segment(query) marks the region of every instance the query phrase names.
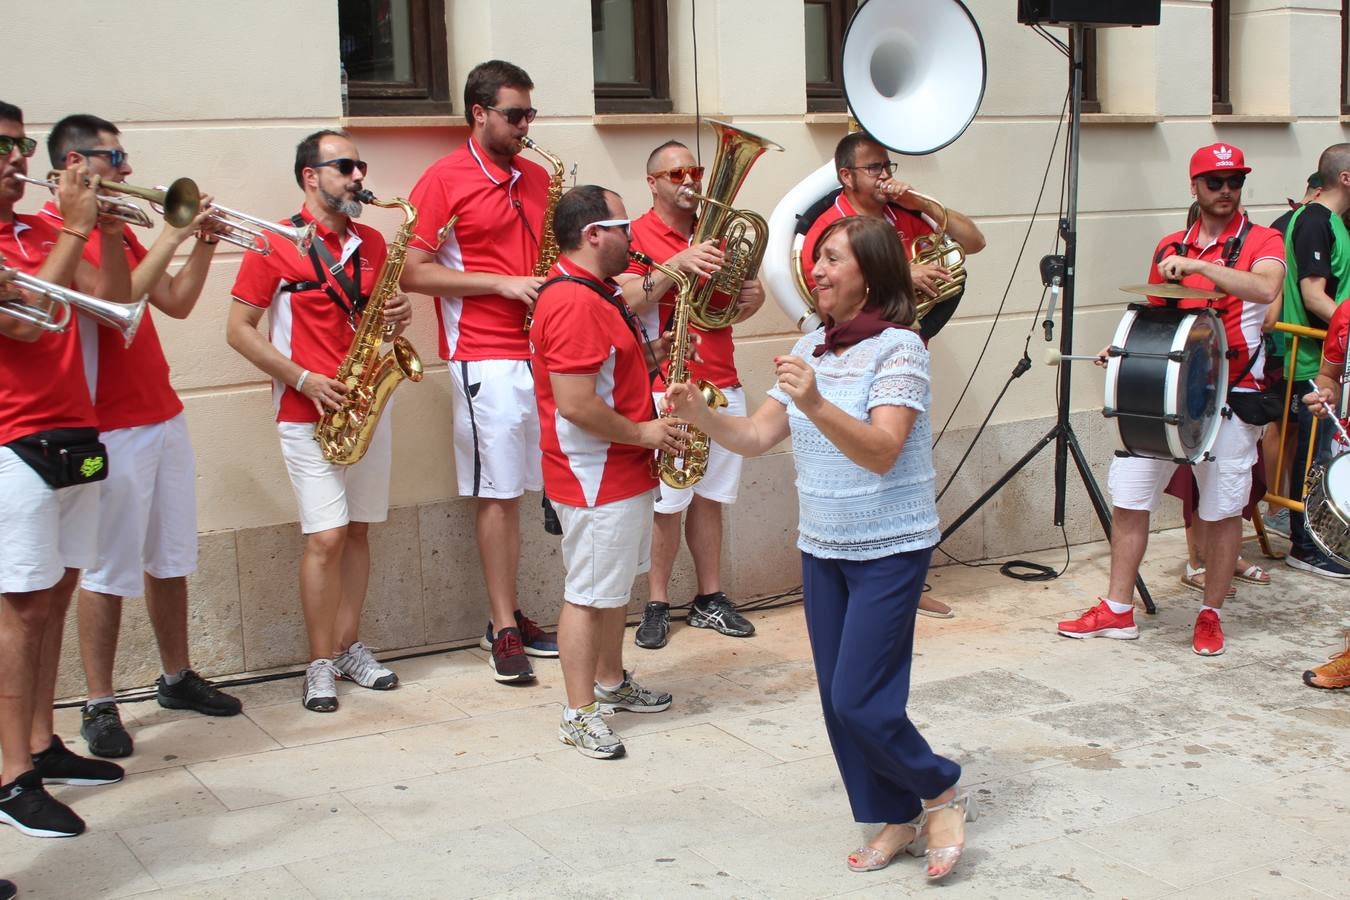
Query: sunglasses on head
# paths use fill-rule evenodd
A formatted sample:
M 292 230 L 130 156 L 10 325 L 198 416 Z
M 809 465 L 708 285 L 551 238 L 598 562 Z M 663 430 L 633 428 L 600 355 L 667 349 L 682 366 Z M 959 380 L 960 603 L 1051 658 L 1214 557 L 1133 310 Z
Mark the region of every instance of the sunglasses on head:
M 84 156 L 101 156 L 106 157 L 113 168 L 119 168 L 127 161 L 129 154 L 122 149 L 96 148 L 78 149 L 73 151 Z
M 500 108 L 493 106 L 488 106 L 484 108 L 500 113 L 512 126 L 519 125 L 523 120 L 527 123 L 531 123 L 535 120 L 538 110 L 532 107 L 528 108 L 511 107 L 509 108 Z
M 30 137 L 20 137 L 0 136 L 0 156 L 8 157 L 17 145 L 23 157 L 32 157 L 37 146 L 37 141 Z
M 607 229 L 612 228 L 623 228 L 627 237 L 631 239 L 632 235 L 631 226 L 631 220 L 627 219 L 611 219 L 597 221 L 586 224 L 581 230 L 584 232 L 590 228 L 595 227 Z
M 1227 176 L 1208 175 L 1201 177 L 1209 191 L 1218 191 L 1226 184 L 1229 189 L 1234 190 L 1241 189 L 1245 183 L 1245 174 L 1236 174 Z
M 671 182 L 679 184 L 683 182 L 687 176 L 694 182 L 701 181 L 706 168 L 702 166 L 677 166 L 651 173 L 651 177 L 657 178 L 668 177 Z
M 348 177 L 358 170 L 364 178 L 367 172 L 368 165 L 365 161 L 348 158 L 337 158 L 330 160 L 315 163 L 313 168 L 326 167 L 336 167 L 342 176 Z

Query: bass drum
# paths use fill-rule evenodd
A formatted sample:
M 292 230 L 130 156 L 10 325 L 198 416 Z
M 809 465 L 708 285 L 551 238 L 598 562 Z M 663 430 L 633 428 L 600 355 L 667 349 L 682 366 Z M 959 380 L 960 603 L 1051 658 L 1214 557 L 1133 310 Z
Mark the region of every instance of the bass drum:
M 1325 467 L 1319 466 L 1310 470 L 1306 482 L 1305 504 L 1307 530 L 1319 548 L 1342 565 L 1350 567 L 1350 453 L 1343 453 L 1331 460 Z
M 1183 464 L 1203 461 L 1214 444 L 1225 403 L 1228 383 L 1227 342 L 1222 322 L 1211 309 L 1185 310 L 1172 307 L 1132 305 L 1115 332 L 1107 368 L 1104 415 L 1115 421 L 1125 455 L 1172 460 Z

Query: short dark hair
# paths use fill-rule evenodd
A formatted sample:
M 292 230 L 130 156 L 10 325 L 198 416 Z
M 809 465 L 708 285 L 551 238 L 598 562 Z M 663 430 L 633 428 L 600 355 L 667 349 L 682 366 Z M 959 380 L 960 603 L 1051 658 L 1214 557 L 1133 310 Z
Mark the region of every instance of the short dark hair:
M 687 145 L 677 140 L 671 140 L 667 141 L 654 149 L 649 155 L 646 165 L 646 172 L 650 174 L 653 171 L 653 167 L 658 156 L 666 150 L 677 147 L 688 150 Z
M 847 238 L 868 290 L 868 297 L 865 307 L 879 311 L 883 318 L 907 328 L 916 322 L 916 308 L 910 271 L 899 236 L 891 224 L 882 219 L 865 216 L 849 216 L 836 221 L 824 230 L 814 248 L 813 261 L 818 258 L 821 248 L 834 233 L 842 231 Z
M 320 160 L 319 144 L 324 137 L 332 136 L 351 139 L 347 132 L 341 130 L 323 129 L 308 136 L 297 145 L 295 158 L 294 173 L 297 184 L 303 188 L 303 178 L 302 173 L 305 168 L 313 168 Z
M 23 125 L 23 117 L 22 110 L 18 107 L 12 104 L 0 100 L 0 121 L 10 121 Z
M 1321 183 L 1318 187 L 1338 184 L 1340 172 L 1350 171 L 1350 143 L 1337 143 L 1326 148 L 1320 156 L 1318 166 L 1318 173 Z M 1313 187 L 1310 178 L 1309 187 Z
M 560 200 L 555 210 L 553 222 L 555 236 L 559 246 L 564 251 L 574 251 L 582 246 L 582 230 L 585 225 L 610 218 L 608 196 L 615 193 L 601 186 L 588 184 L 572 188 Z
M 51 165 L 57 169 L 64 169 L 66 156 L 70 151 L 93 147 L 98 143 L 101 133 L 121 134 L 119 128 L 108 120 L 89 114 L 75 114 L 67 116 L 56 123 L 47 137 L 47 147 Z
M 472 110 L 475 105 L 486 107 L 495 105 L 498 92 L 502 87 L 509 87 L 521 90 L 531 90 L 535 87 L 528 74 L 517 65 L 501 60 L 489 60 L 475 66 L 467 76 L 464 89 L 464 115 L 467 122 L 471 127 L 474 123 Z
M 862 144 L 869 143 L 885 148 L 882 144 L 865 131 L 857 131 L 849 134 L 840 140 L 836 147 L 834 157 L 836 171 L 840 169 L 850 168 L 854 165 L 857 151 Z

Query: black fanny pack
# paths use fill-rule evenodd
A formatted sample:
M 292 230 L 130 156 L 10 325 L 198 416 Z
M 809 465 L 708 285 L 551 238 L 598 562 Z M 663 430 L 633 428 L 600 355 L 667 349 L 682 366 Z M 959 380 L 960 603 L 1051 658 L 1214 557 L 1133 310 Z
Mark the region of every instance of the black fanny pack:
M 43 431 L 17 439 L 5 445 L 55 489 L 85 484 L 105 480 L 108 473 L 108 456 L 105 446 L 99 441 L 97 428 L 65 428 Z
M 1255 426 L 1263 426 L 1280 420 L 1285 412 L 1283 392 L 1268 391 L 1252 391 L 1232 392 L 1228 394 L 1227 403 L 1233 414 L 1245 423 Z

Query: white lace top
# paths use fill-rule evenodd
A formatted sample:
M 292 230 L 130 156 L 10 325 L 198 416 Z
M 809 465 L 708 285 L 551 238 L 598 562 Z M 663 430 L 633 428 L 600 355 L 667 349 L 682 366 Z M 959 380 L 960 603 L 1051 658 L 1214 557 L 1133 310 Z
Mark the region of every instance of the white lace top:
M 859 343 L 837 356 L 829 352 L 817 358 L 811 353 L 825 338 L 820 329 L 802 337 L 791 351 L 814 367 L 818 389 L 824 398 L 859 420 L 867 420 L 872 407 L 887 405 L 911 407 L 920 413 L 898 458 L 888 473 L 879 476 L 854 463 L 835 447 L 775 384 L 767 393 L 787 408 L 794 452 L 800 513 L 798 548 L 816 557 L 865 560 L 933 546 L 940 538 L 934 492 L 935 475 L 931 448 L 929 355 L 917 333 L 897 326 Z

